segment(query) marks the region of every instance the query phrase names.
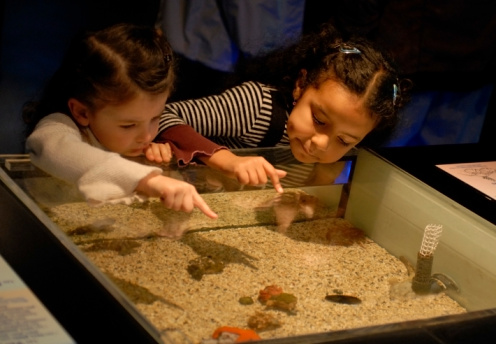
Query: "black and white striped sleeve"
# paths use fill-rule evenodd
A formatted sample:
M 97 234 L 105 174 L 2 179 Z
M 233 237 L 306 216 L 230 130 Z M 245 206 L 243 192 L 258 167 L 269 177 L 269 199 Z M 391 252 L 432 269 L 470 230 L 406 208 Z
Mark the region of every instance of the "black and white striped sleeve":
M 202 135 L 208 137 L 243 138 L 249 141 L 261 141 L 268 129 L 272 113 L 272 104 L 270 88 L 256 82 L 247 82 L 227 90 L 221 94 L 193 100 L 188 100 L 167 104 L 161 116 L 159 130 L 161 132 L 173 126 L 181 124 L 187 124 L 191 126 Z

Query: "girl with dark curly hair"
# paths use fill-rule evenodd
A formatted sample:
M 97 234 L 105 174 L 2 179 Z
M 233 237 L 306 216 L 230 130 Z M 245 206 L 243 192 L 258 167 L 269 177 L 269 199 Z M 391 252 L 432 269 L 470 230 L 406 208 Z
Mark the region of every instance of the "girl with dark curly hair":
M 218 95 L 167 104 L 161 118 L 158 141 L 147 150 L 149 160 L 168 161 L 172 158 L 170 147 L 180 164 L 188 164 L 193 161 L 200 161 L 237 178 L 240 183 L 250 185 L 265 184 L 269 177 L 277 190 L 282 191 L 279 179 L 285 176 L 285 172 L 276 169 L 262 157 L 235 156 L 228 148 L 244 148 L 289 146 L 295 159 L 303 163 L 335 163 L 354 147 L 360 144 L 377 144 L 392 131 L 398 120 L 398 112 L 408 100 L 408 82 L 400 79 L 398 72 L 389 56 L 362 38 L 344 38 L 333 26 L 325 25 L 319 33 L 304 36 L 296 43 L 240 66 L 238 73 L 245 82 Z

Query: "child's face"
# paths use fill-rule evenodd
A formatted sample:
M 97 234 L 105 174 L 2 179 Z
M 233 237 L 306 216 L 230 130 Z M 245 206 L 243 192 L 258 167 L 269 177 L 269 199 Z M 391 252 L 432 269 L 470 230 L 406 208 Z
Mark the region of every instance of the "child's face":
M 156 136 L 158 132 L 159 119 L 168 97 L 168 92 L 160 95 L 151 95 L 140 92 L 137 96 L 130 101 L 119 105 L 108 105 L 88 115 L 89 127 L 99 142 L 109 150 L 125 156 L 140 156 Z
M 304 163 L 312 163 L 317 162 L 328 163 L 337 161 L 364 138 L 375 126 L 375 121 L 365 110 L 359 97 L 351 93 L 338 83 L 332 80 L 326 80 L 317 88 L 310 86 L 303 90 L 296 88 L 295 93 L 297 102 L 289 117 L 287 125 L 287 132 L 289 137 L 291 150 L 296 159 Z

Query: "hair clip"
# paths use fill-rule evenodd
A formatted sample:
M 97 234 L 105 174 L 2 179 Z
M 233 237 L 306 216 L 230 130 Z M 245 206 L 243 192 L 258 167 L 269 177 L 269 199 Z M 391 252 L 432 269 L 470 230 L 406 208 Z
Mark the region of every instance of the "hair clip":
M 169 54 L 163 56 L 165 62 L 168 63 L 172 60 L 172 56 Z
M 361 51 L 355 47 L 354 47 L 347 45 L 339 45 L 339 50 L 341 53 L 348 54 L 361 54 Z
M 393 85 L 393 106 L 395 105 L 398 92 L 398 87 L 396 83 L 394 84 Z

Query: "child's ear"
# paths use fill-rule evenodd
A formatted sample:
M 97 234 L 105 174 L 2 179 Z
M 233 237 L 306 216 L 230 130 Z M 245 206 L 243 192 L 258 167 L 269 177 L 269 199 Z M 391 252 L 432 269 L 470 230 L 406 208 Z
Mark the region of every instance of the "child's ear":
M 89 125 L 88 111 L 88 107 L 76 99 L 71 97 L 68 101 L 68 107 L 73 117 L 79 125 L 85 127 Z
M 293 91 L 293 99 L 296 101 L 300 98 L 302 94 L 305 87 L 306 81 L 306 77 L 307 71 L 304 69 L 302 69 L 299 74 L 298 78 L 295 83 L 295 87 Z

